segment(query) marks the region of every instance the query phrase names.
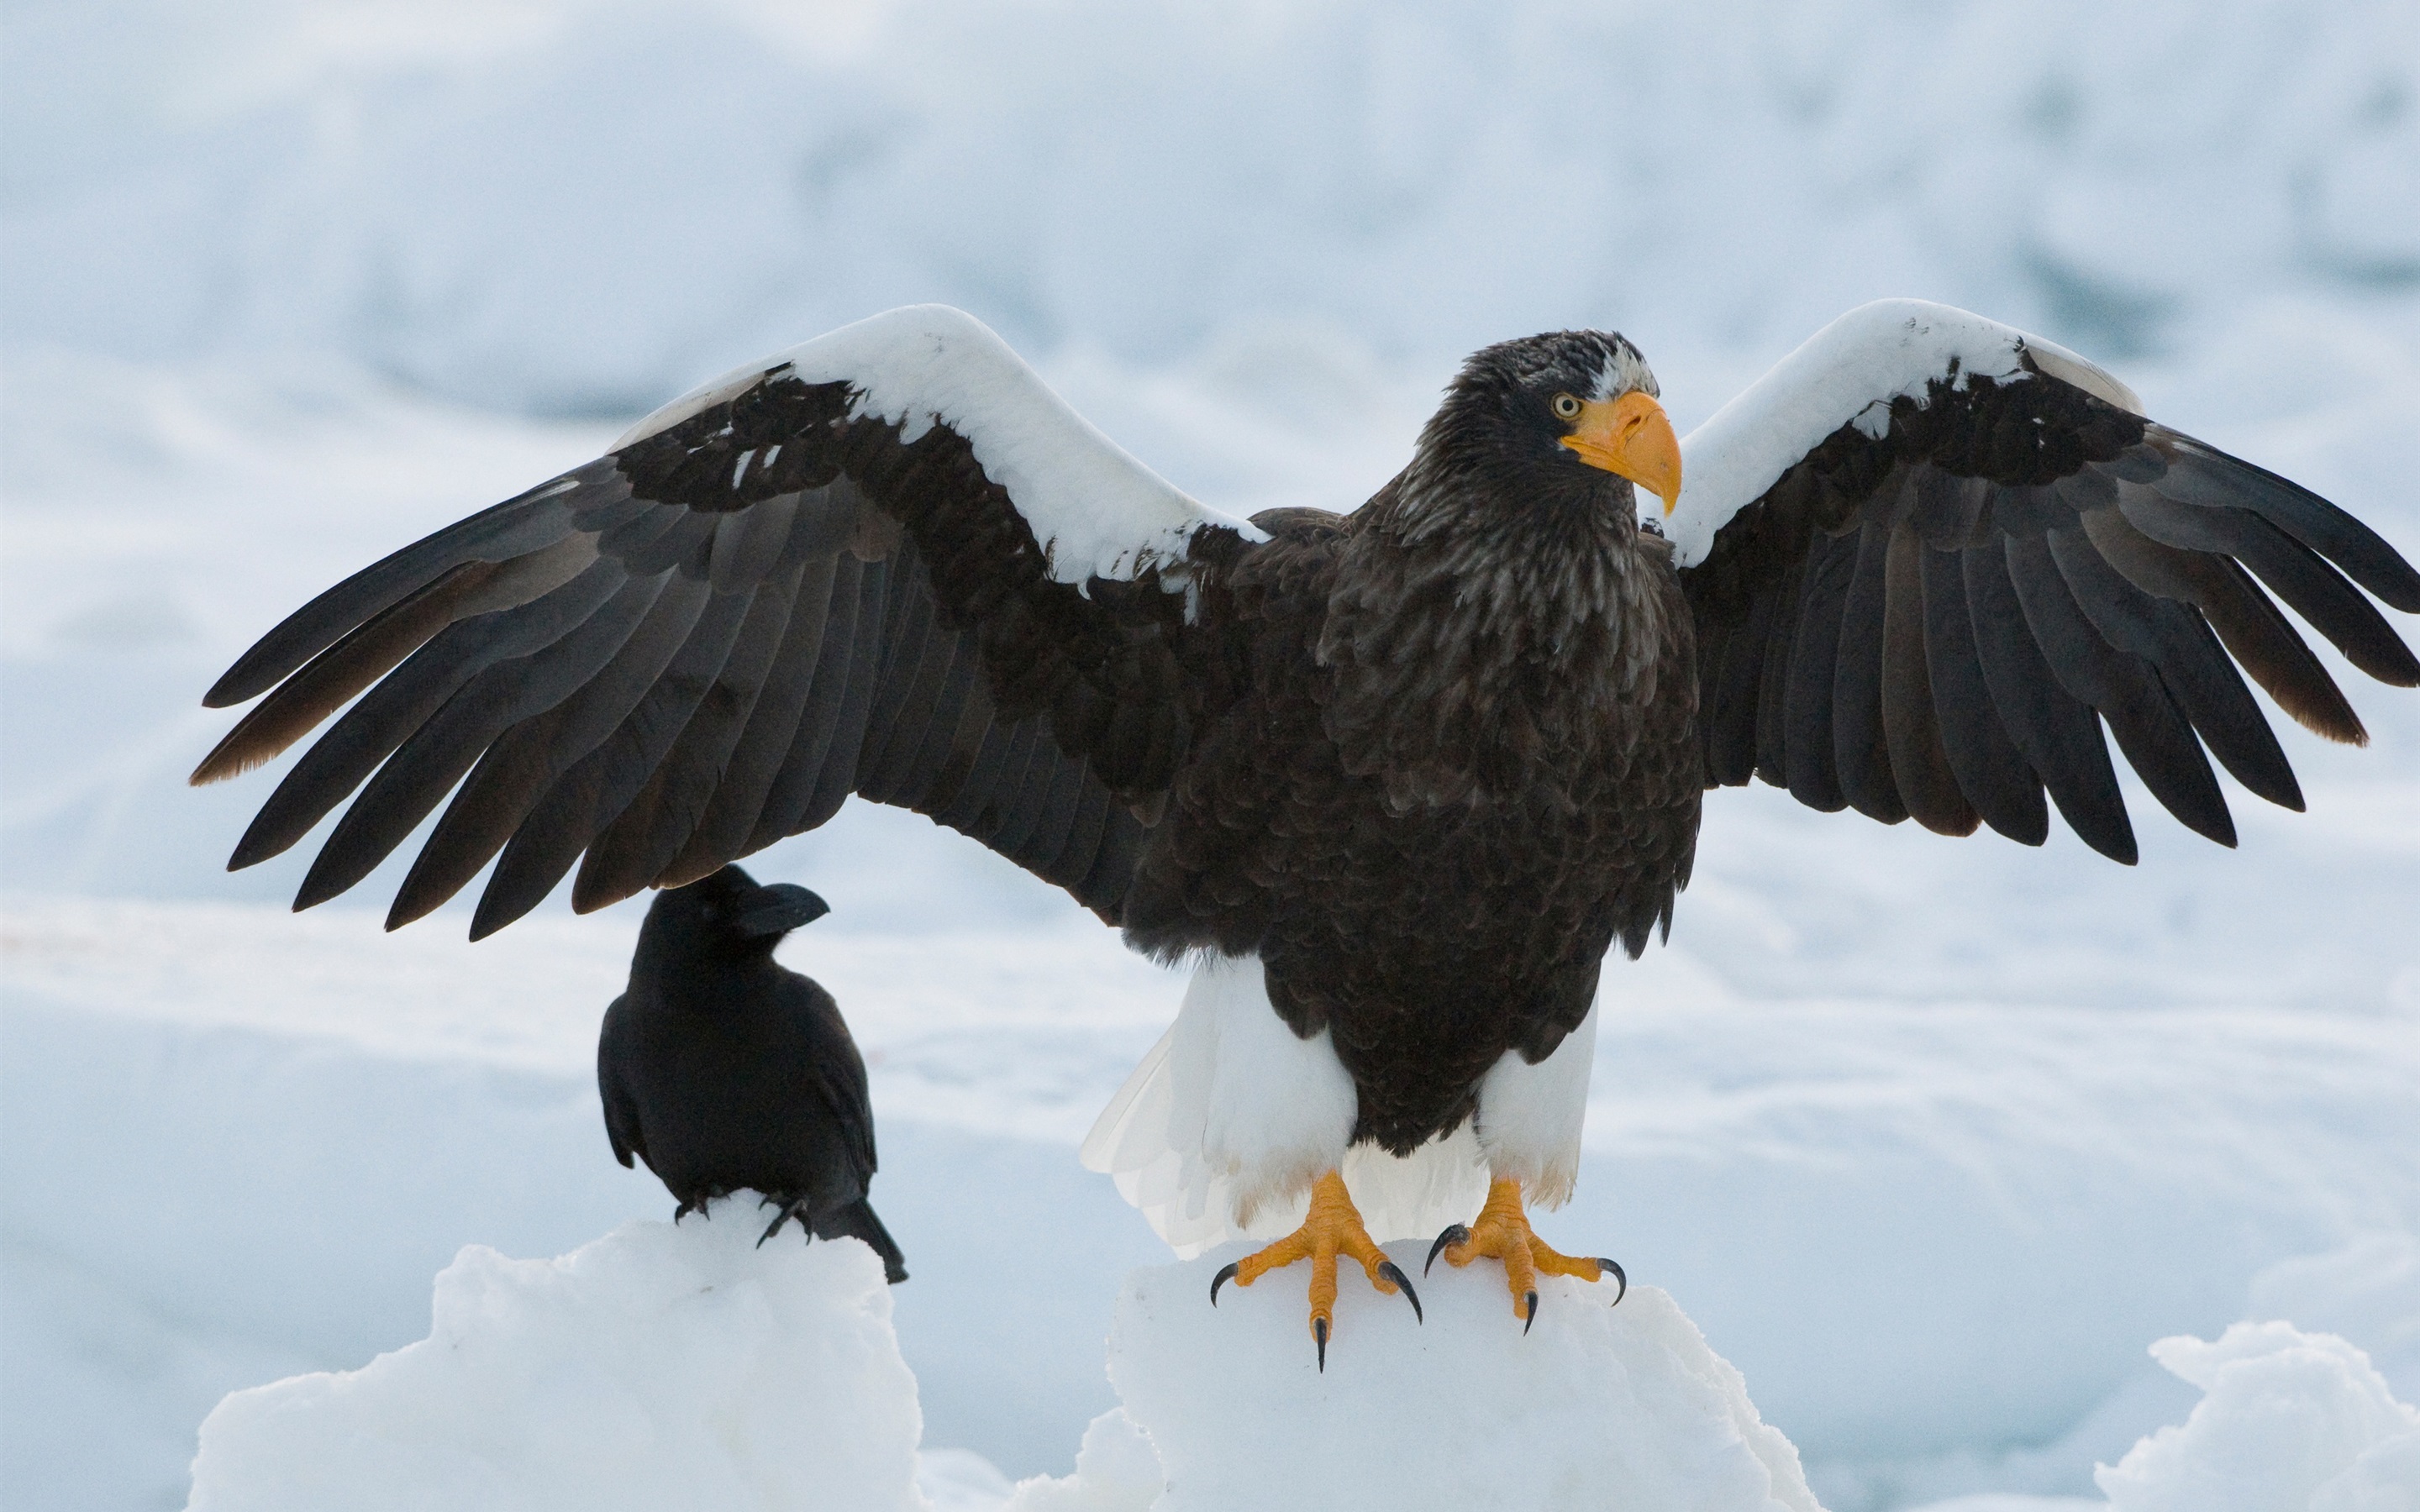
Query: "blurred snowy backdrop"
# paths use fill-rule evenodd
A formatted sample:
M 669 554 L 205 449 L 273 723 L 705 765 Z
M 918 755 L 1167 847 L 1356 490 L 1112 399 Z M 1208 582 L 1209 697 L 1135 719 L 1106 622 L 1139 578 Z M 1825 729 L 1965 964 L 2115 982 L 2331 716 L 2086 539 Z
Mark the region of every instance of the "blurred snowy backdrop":
M 2410 3 L 1544 4 L 675 3 L 11 0 L 0 18 L 0 825 L 7 1005 L 0 1053 L 0 1501 L 62 1508 L 180 1505 L 194 1426 L 221 1392 L 304 1367 L 347 1367 L 427 1332 L 427 1279 L 466 1242 L 551 1256 L 667 1200 L 609 1162 L 586 1072 L 597 1012 L 618 986 L 638 906 L 575 921 L 561 905 L 474 949 L 457 912 L 379 937 L 396 867 L 305 919 L 281 910 L 314 846 L 235 877 L 219 866 L 274 773 L 194 794 L 180 778 L 230 719 L 196 705 L 215 671 L 284 611 L 370 557 L 593 454 L 625 419 L 704 376 L 893 303 L 939 299 L 992 322 L 1101 426 L 1181 486 L 1227 509 L 1357 502 L 1396 467 L 1455 360 L 1482 342 L 1565 324 L 1620 327 L 1649 352 L 1683 431 L 1828 317 L 1872 296 L 1927 296 L 2031 328 L 2113 365 L 2165 421 L 2324 491 L 2420 556 L 2420 8 Z M 2369 1349 L 2406 1401 L 2420 1394 L 2420 701 L 2340 672 L 2374 739 L 2350 751 L 2285 730 L 2311 811 L 2288 816 L 2233 790 L 2243 843 L 2223 852 L 2134 798 L 2142 866 L 1807 813 L 1769 791 L 1718 794 L 1669 949 L 1612 971 L 1579 1200 L 1547 1232 L 1670 1290 L 1804 1454 L 1827 1505 L 1863 1512 L 1990 1489 L 2088 1496 L 2091 1472 L 2194 1399 L 2144 1353 L 2159 1336 L 2280 1317 Z M 1111 1400 L 1099 1360 L 1119 1276 L 1165 1254 L 1072 1147 L 1172 1009 L 1181 984 L 1128 958 L 1061 896 L 915 817 L 856 807 L 756 868 L 823 890 L 836 912 L 784 952 L 835 991 L 872 1058 L 885 1163 L 876 1194 L 911 1259 L 897 1318 L 933 1445 L 971 1449 L 1011 1474 L 1066 1469 L 1084 1422 Z

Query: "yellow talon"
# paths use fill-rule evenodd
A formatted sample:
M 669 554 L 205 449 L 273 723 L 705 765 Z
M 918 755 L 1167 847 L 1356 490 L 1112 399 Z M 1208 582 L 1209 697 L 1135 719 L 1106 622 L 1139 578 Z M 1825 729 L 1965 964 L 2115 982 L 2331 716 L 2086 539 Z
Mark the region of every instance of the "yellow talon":
M 1471 1226 L 1452 1225 L 1437 1237 L 1427 1261 L 1431 1267 L 1441 1254 L 1450 1266 L 1462 1267 L 1483 1256 L 1502 1259 L 1516 1315 L 1524 1318 L 1526 1333 L 1535 1318 L 1538 1303 L 1536 1277 L 1539 1273 L 1572 1275 L 1593 1283 L 1610 1273 L 1621 1286 L 1615 1304 L 1626 1293 L 1626 1275 L 1618 1264 L 1606 1258 L 1564 1257 L 1538 1239 L 1527 1221 L 1519 1180 L 1504 1178 L 1492 1181 L 1480 1215 Z
M 1230 1279 L 1246 1288 L 1266 1273 L 1308 1257 L 1313 1264 L 1309 1288 L 1310 1326 L 1317 1347 L 1320 1369 L 1324 1371 L 1326 1347 L 1333 1330 L 1333 1306 L 1338 1295 L 1337 1263 L 1340 1254 L 1359 1262 L 1373 1285 L 1383 1293 L 1403 1292 L 1415 1307 L 1416 1319 L 1423 1318 L 1419 1298 L 1400 1268 L 1388 1258 L 1370 1236 L 1338 1170 L 1331 1170 L 1315 1180 L 1307 1215 L 1301 1227 L 1259 1251 L 1221 1269 L 1212 1282 L 1211 1300 L 1215 1306 L 1220 1288 Z

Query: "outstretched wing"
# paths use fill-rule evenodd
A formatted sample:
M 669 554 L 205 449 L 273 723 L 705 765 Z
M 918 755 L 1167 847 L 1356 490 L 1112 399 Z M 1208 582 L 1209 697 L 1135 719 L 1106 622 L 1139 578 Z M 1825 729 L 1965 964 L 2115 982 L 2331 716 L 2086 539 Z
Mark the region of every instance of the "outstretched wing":
M 2268 594 L 2274 594 L 2368 674 L 2398 687 L 2420 683 L 2420 664 L 2362 590 L 2403 612 L 2420 611 L 2420 575 L 2371 530 L 2310 491 L 2145 418 L 2132 391 L 2071 352 L 1961 310 L 1895 300 L 1851 311 L 1683 441 L 1684 488 L 1668 523 L 1700 648 L 1700 727 L 1709 785 L 1763 778 L 1810 805 L 1964 835 L 1982 824 L 2031 844 L 2047 836 L 2047 795 L 2087 844 L 2126 863 L 2137 854 L 2102 726 L 2162 804 L 2195 831 L 2231 845 L 2234 827 L 2204 748 L 2256 795 L 2301 809 L 2296 779 L 2237 665 L 2299 722 L 2332 740 L 2364 743 L 2365 731 L 2330 675 Z
M 1202 708 L 1182 659 L 1219 566 L 1261 532 L 1202 507 L 1149 471 L 1073 412 L 991 332 L 960 311 L 921 305 L 870 318 L 716 381 L 646 418 L 602 457 L 409 547 L 323 594 L 264 637 L 209 691 L 210 707 L 267 695 L 198 767 L 195 783 L 228 777 L 266 761 L 362 694 L 287 776 L 242 839 L 229 866 L 248 866 L 289 848 L 366 780 L 305 877 L 298 908 L 338 895 L 374 869 L 447 794 L 455 795 L 394 903 L 390 928 L 428 913 L 497 858 L 472 928 L 475 939 L 523 915 L 580 861 L 573 905 L 585 912 L 653 886 L 675 886 L 830 818 L 850 793 L 929 813 L 1117 918 L 1150 812 L 1186 753 Z

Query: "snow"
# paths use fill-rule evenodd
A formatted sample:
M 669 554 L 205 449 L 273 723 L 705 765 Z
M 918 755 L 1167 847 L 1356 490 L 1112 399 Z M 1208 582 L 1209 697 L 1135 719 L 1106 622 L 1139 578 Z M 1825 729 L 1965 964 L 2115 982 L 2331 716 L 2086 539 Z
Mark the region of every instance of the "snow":
M 1215 1310 L 1202 1302 L 1217 1267 L 1249 1251 L 1239 1245 L 1186 1264 L 1144 1270 L 1127 1279 L 1109 1340 L 1109 1371 L 1128 1419 L 1150 1438 L 1168 1479 L 1162 1512 L 1303 1504 L 1505 1508 L 1687 1506 L 1709 1512 L 1816 1512 L 1792 1446 L 1760 1418 L 1739 1372 L 1718 1357 L 1666 1292 L 1640 1287 L 1614 1306 L 1612 1290 L 1562 1277 L 1542 1278 L 1539 1318 L 1526 1336 L 1495 1266 L 1439 1272 L 1420 1284 L 1426 1321 L 1417 1323 L 1402 1302 L 1345 1277 L 1324 1371 L 1316 1368 L 1295 1271 L 1276 1272 L 1249 1289 L 1230 1289 Z M 1409 1242 L 1388 1249 L 1397 1265 L 1415 1275 L 1427 1246 Z
M 2420 1506 L 2420 1410 L 2397 1400 L 2366 1353 L 2335 1335 L 2304 1333 L 2283 1321 L 2234 1323 L 2214 1342 L 2184 1335 L 2161 1339 L 2149 1350 L 2164 1367 L 2206 1394 L 2181 1427 L 2166 1427 L 2137 1443 L 2116 1467 L 2100 1467 L 2094 1476 L 2114 1512 L 2376 1512 Z
M 895 305 L 945 301 L 998 329 L 1078 412 L 1185 493 L 1226 511 L 1355 503 L 1392 472 L 1465 352 L 1532 330 L 1612 325 L 1639 342 L 1684 432 L 1845 309 L 1918 295 L 2045 334 L 2120 374 L 2160 420 L 2316 488 L 2418 554 L 2420 23 L 2404 2 L 1810 8 L 1315 3 L 1234 8 L 865 0 L 818 8 L 636 0 L 84 6 L 21 0 L 0 66 L 0 1502 L 59 1508 L 181 1505 L 197 1424 L 226 1391 L 365 1362 L 427 1335 L 429 1278 L 465 1244 L 558 1256 L 671 1204 L 607 1153 L 589 1069 L 597 1017 L 625 972 L 636 905 L 580 920 L 556 903 L 474 949 L 458 908 L 389 936 L 377 924 L 399 862 L 328 910 L 285 913 L 312 846 L 232 876 L 222 861 L 282 767 L 197 792 L 181 779 L 229 722 L 197 697 L 267 625 L 369 560 L 597 455 L 631 418 L 713 371 Z M 2374 735 L 2367 750 L 2327 748 L 2278 721 L 2310 811 L 2238 799 L 2240 848 L 2208 846 L 2131 790 L 2144 861 L 2119 869 L 2060 835 L 2038 851 L 1809 812 L 1765 790 L 1716 794 L 1670 947 L 1611 974 L 1575 1199 L 1544 1231 L 1668 1293 L 1746 1382 L 1835 1512 L 2099 1506 L 2093 1475 L 2202 1398 L 2143 1351 L 2251 1319 L 2348 1338 L 2406 1403 L 2420 1398 L 2420 700 L 2362 681 L 2321 647 Z M 1102 1364 L 1122 1283 L 1168 1250 L 1076 1149 L 1183 994 L 1055 892 L 914 816 L 859 809 L 751 865 L 828 895 L 836 913 L 784 958 L 831 987 L 870 1054 L 885 1215 L 918 1263 L 893 1315 L 925 1421 L 919 1484 L 971 1510 L 1134 1448 Z
M 303 1374 L 228 1395 L 202 1424 L 191 1512 L 372 1512 L 380 1508 L 785 1506 L 915 1507 L 918 1488 L 935 1504 L 1021 1512 L 1163 1512 L 1317 1503 L 1419 1507 L 1685 1504 L 1711 1512 L 1815 1512 L 1794 1448 L 1759 1417 L 1743 1382 L 1662 1290 L 1641 1288 L 1615 1307 L 1610 1290 L 1546 1277 L 1538 1324 L 1525 1335 L 1486 1268 L 1436 1279 L 1423 1324 L 1362 1287 L 1344 1291 L 1326 1371 L 1310 1368 L 1299 1300 L 1277 1276 L 1213 1309 L 1206 1286 L 1220 1257 L 1139 1270 L 1126 1279 L 1109 1340 L 1109 1370 L 1123 1402 L 1087 1426 L 1073 1474 L 1012 1487 L 963 1451 L 919 1467 L 917 1385 L 900 1353 L 878 1261 L 858 1242 L 756 1244 L 747 1193 L 698 1222 L 632 1221 L 555 1260 L 514 1259 L 474 1243 L 438 1275 L 428 1335 L 349 1372 Z M 1415 1266 L 1419 1246 L 1404 1244 L 1393 1257 Z
M 2090 4 L 1699 8 L 1343 0 L 1136 9 L 1111 1 L 852 0 L 807 8 L 733 0 L 708 8 L 579 0 L 418 6 L 257 0 L 199 11 L 151 0 L 88 21 L 71 5 L 29 0 L 12 14 L 4 323 L 16 342 L 64 341 L 148 359 L 295 348 L 355 352 L 374 370 L 479 405 L 629 418 L 709 373 L 894 305 L 938 300 L 973 312 L 1030 356 L 1085 343 L 1134 366 L 1179 362 L 1257 319 L 1324 322 L 1392 363 L 1438 365 L 1505 336 L 1580 323 L 1625 328 L 1667 379 L 1677 347 L 1783 350 L 1867 299 L 1916 294 L 1981 312 L 2104 360 L 2162 348 L 2285 287 L 2358 298 L 2400 289 L 2420 246 L 2412 217 L 2414 16 L 2399 0 L 2348 0 L 2319 18 L 2290 0 L 2106 7 Z
M 921 1427 L 913 1380 L 899 1353 L 879 1259 L 861 1242 L 755 1244 L 748 1193 L 718 1205 L 713 1222 L 633 1222 L 556 1260 L 515 1260 L 473 1244 L 437 1277 L 429 1335 L 350 1372 L 304 1374 L 227 1396 L 202 1424 L 190 1505 L 195 1512 L 330 1512 L 333 1508 L 657 1509 L 672 1506 L 914 1508 L 914 1455 Z
M 1830 1507 L 1892 1505 L 1986 1487 L 2082 1491 L 2141 1434 L 2183 1416 L 2192 1394 L 2143 1359 L 2149 1339 L 2272 1313 L 2346 1334 L 2373 1352 L 2404 1400 L 2420 1395 L 2405 1153 L 2414 1113 L 2409 1013 L 2277 1012 L 2168 1000 L 2132 1008 L 1749 996 L 1678 948 L 1623 970 L 1623 995 L 1603 1018 L 1576 1199 L 1541 1226 L 1559 1248 L 1619 1257 L 1637 1283 L 1669 1291 L 1746 1379 L 1766 1420 L 1799 1443 Z M 670 1199 L 607 1154 L 591 1067 L 597 1021 L 625 970 L 635 916 L 536 917 L 474 948 L 433 929 L 381 934 L 376 913 L 213 904 L 15 900 L 4 916 L 8 1003 L 0 1019 L 0 1211 L 10 1244 L 8 1421 L 60 1424 L 47 1481 L 10 1466 L 36 1505 L 174 1504 L 192 1429 L 219 1393 L 307 1368 L 348 1368 L 427 1334 L 427 1278 L 467 1242 L 522 1256 L 561 1254 L 632 1217 L 665 1218 Z M 902 1350 L 918 1378 L 929 1448 L 970 1448 L 1014 1474 L 1062 1473 L 1084 1423 L 1116 1404 L 1102 1362 L 1121 1283 L 1167 1253 L 1107 1182 L 1079 1169 L 1075 1149 L 1094 1115 L 1175 1009 L 1183 988 L 1088 922 L 939 936 L 868 930 L 839 910 L 783 955 L 835 993 L 866 1053 L 882 1143 L 881 1207 L 917 1271 L 894 1294 Z M 150 1458 L 121 1455 L 93 1423 L 161 1424 Z
M 966 438 L 990 481 L 1004 488 L 1032 529 L 1056 581 L 1080 584 L 1094 577 L 1129 581 L 1150 567 L 1181 565 L 1193 534 L 1205 525 L 1220 525 L 1254 541 L 1266 537 L 1248 522 L 1204 507 L 1166 483 L 1067 406 L 1022 359 L 978 319 L 947 306 L 922 304 L 873 316 L 712 380 L 641 420 L 613 443 L 616 450 L 728 398 L 758 378 L 789 376 L 810 384 L 846 382 L 856 395 L 851 417 L 872 414 L 900 427 L 900 440 L 911 445 L 938 423 Z
M 2031 379 L 2028 354 L 2053 375 L 2136 413 L 2141 401 L 2117 378 L 2064 347 L 1971 313 L 1920 300 L 1871 301 L 1830 322 L 1684 438 L 1683 491 L 1663 525 L 1680 566 L 1703 563 L 1717 531 L 1832 433 L 1852 422 L 1875 438 L 1887 432 L 1890 402 L 1955 374 L 1954 388 L 1978 376 L 2002 381 Z

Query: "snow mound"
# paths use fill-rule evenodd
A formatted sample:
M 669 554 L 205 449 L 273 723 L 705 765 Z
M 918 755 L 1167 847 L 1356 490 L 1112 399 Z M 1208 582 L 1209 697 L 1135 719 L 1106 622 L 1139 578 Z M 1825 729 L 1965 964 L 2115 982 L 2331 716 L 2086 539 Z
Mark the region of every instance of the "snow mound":
M 2303 1333 L 2287 1322 L 2236 1322 L 2214 1343 L 2188 1335 L 2162 1338 L 2149 1350 L 2163 1366 L 2207 1394 L 2181 1427 L 2164 1427 L 2139 1442 L 2116 1467 L 2101 1466 L 2095 1475 L 2114 1512 L 2412 1512 L 2420 1507 L 2420 1411 L 2396 1400 L 2366 1352 L 2335 1335 Z
M 1119 1408 L 1101 1414 L 1089 1425 L 1078 1454 L 1075 1473 L 1067 1477 L 1036 1476 L 1019 1483 L 1001 1507 L 1001 1512 L 1151 1512 L 1166 1486 L 1166 1476 L 1152 1439 Z
M 559 1259 L 517 1261 L 483 1245 L 469 1245 L 436 1280 L 431 1335 L 349 1373 L 302 1375 L 226 1396 L 202 1426 L 191 1512 L 412 1508 L 659 1510 L 668 1506 L 922 1508 L 913 1481 L 921 1421 L 914 1381 L 898 1350 L 879 1260 L 860 1242 L 754 1243 L 762 1228 L 744 1196 L 719 1208 L 721 1222 L 632 1222 Z
M 1167 1481 L 1156 1512 L 1307 1505 L 1516 1509 L 1586 1506 L 1688 1507 L 1699 1512 L 1817 1512 L 1793 1447 L 1750 1403 L 1742 1375 L 1718 1356 L 1664 1290 L 1637 1287 L 1616 1308 L 1611 1288 L 1546 1277 L 1535 1327 L 1525 1336 L 1495 1265 L 1438 1271 L 1422 1284 L 1423 1325 L 1401 1298 L 1379 1295 L 1356 1273 L 1344 1274 L 1324 1374 L 1306 1328 L 1305 1270 L 1290 1267 L 1248 1290 L 1229 1288 L 1214 1310 L 1207 1297 L 1215 1271 L 1250 1247 L 1235 1244 L 1187 1264 L 1140 1270 L 1129 1277 L 1115 1312 L 1109 1367 L 1125 1407 L 1093 1425 L 1075 1478 L 1020 1488 L 1018 1508 L 1099 1512 L 1147 1504 L 1117 1492 L 1138 1483 L 1136 1430 L 1146 1436 Z M 1388 1252 L 1416 1277 L 1425 1246 L 1407 1242 Z

